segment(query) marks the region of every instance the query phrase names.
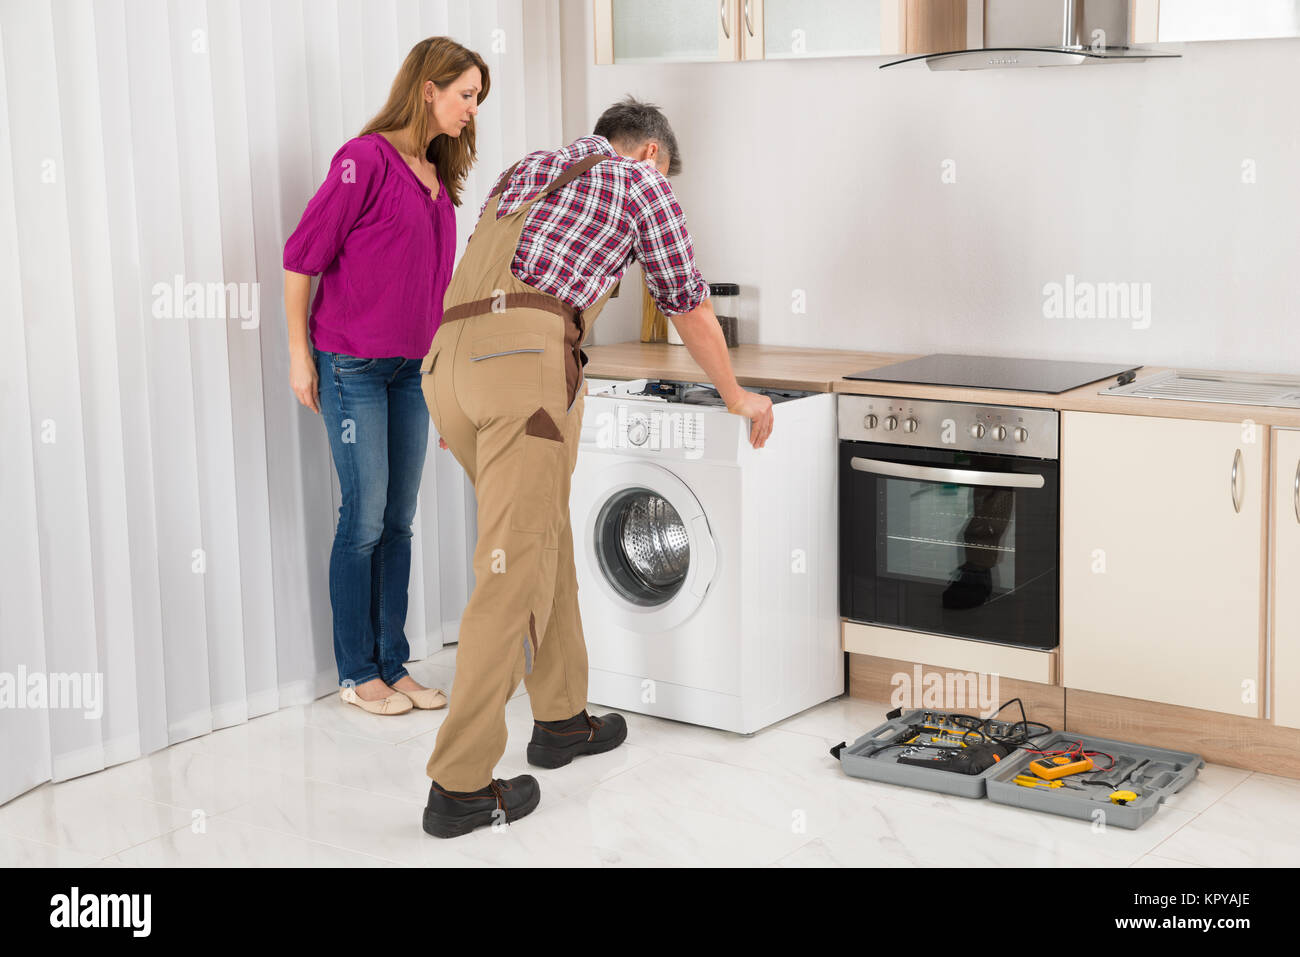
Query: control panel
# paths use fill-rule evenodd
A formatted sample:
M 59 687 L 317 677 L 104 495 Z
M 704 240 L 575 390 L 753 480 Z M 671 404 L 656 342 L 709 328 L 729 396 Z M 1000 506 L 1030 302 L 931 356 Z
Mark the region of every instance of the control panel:
M 838 401 L 839 439 L 1040 458 L 1055 459 L 1059 453 L 1059 413 L 1052 409 L 983 405 L 888 397 L 841 394 Z

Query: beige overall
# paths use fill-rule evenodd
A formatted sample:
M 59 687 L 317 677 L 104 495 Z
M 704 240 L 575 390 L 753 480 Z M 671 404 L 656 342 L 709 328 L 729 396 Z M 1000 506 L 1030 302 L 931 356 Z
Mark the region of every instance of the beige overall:
M 473 482 L 477 500 L 478 537 L 474 557 L 475 587 L 461 620 L 454 681 L 448 711 L 427 766 L 427 774 L 447 791 L 473 791 L 487 785 L 508 741 L 504 709 L 522 676 L 536 721 L 567 720 L 586 708 L 588 660 L 579 613 L 569 503 L 570 479 L 576 463 L 585 392 L 581 343 L 609 293 L 581 313 L 513 276 L 510 268 L 530 207 L 607 157 L 589 155 L 571 166 L 532 199 L 498 221 L 499 194 L 488 202 L 448 287 L 443 319 L 421 368 L 423 389 L 435 428 Z

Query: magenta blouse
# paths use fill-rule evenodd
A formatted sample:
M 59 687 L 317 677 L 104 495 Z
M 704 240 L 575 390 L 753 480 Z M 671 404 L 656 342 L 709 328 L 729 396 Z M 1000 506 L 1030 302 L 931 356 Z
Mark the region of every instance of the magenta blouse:
M 309 335 L 317 350 L 368 358 L 424 358 L 441 321 L 444 295 L 451 277 L 456 242 L 454 209 L 442 180 L 436 200 L 386 138 L 377 132 L 349 140 L 334 155 L 326 178 L 308 204 L 299 223 L 284 247 L 284 269 L 321 278 L 310 312 Z

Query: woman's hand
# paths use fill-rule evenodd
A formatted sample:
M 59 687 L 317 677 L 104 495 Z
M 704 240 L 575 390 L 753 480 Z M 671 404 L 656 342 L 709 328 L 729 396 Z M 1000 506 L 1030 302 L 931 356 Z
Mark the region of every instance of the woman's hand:
M 448 448 L 447 444 L 445 440 L 442 436 L 439 436 L 438 441 L 439 448 L 444 449 L 444 450 Z
M 290 381 L 292 391 L 300 403 L 318 414 L 320 413 L 318 383 L 318 374 L 311 353 L 296 352 L 291 354 Z

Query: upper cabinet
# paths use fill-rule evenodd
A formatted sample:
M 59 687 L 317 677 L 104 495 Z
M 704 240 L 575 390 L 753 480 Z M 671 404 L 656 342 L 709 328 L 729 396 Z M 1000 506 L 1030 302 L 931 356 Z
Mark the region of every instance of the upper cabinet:
M 594 0 L 595 51 L 597 64 L 651 62 L 705 62 L 942 52 L 980 46 L 982 39 L 982 3 L 978 0 Z
M 1136 37 L 1141 42 L 1168 42 L 1282 38 L 1300 36 L 1300 0 L 1138 0 L 1138 7 L 1145 8 L 1141 22 L 1145 28 Z
M 737 27 L 737 15 L 741 0 L 594 0 L 596 63 L 688 62 L 731 61 L 740 57 L 740 37 Z
M 988 37 L 990 46 L 1043 46 L 1043 38 L 1062 34 L 1055 24 L 1100 17 L 1103 23 L 1112 7 L 1124 25 L 1114 46 L 1190 41 L 1300 37 L 1300 0 L 1095 0 L 1085 9 L 1083 0 L 593 0 L 596 63 L 694 62 L 917 54 L 980 49 Z M 1027 39 L 1005 42 L 1023 33 Z

